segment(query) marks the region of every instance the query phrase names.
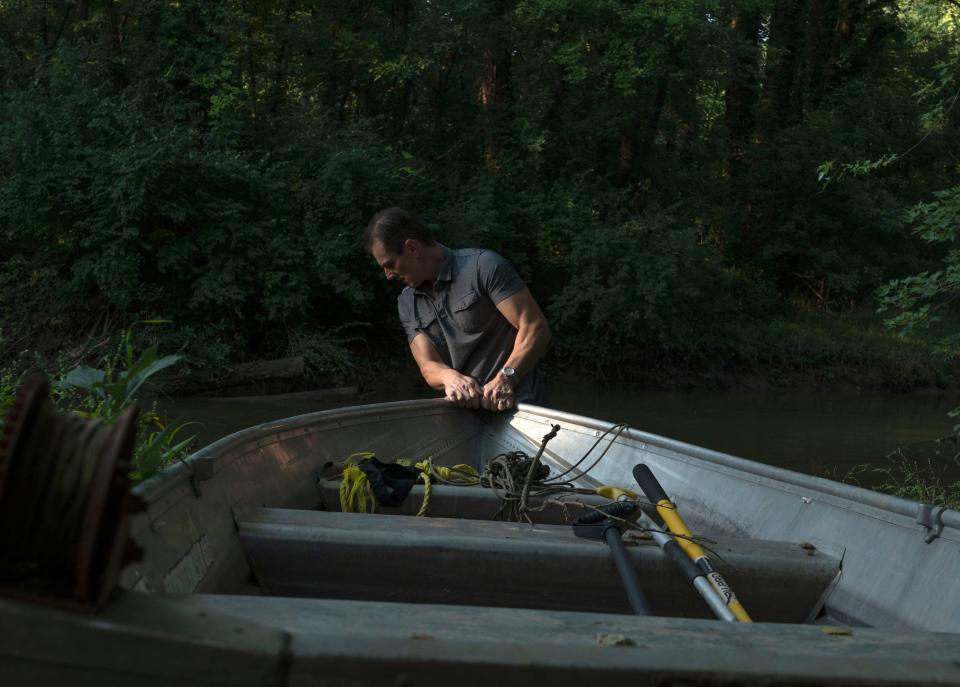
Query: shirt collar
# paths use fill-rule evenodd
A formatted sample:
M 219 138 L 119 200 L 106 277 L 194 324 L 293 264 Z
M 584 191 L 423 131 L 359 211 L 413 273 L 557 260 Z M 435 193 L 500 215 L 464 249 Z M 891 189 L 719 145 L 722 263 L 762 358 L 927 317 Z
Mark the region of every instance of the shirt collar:
M 442 251 L 442 257 L 440 266 L 436 280 L 432 283 L 431 287 L 417 287 L 414 292 L 426 295 L 430 295 L 430 293 L 436 289 L 436 282 L 448 282 L 452 281 L 453 275 L 453 263 L 454 261 L 452 251 L 444 245 L 439 244 Z
M 439 244 L 443 252 L 443 255 L 438 275 L 437 281 L 441 281 L 448 282 L 452 280 L 453 262 L 453 258 L 452 251 L 445 246 Z

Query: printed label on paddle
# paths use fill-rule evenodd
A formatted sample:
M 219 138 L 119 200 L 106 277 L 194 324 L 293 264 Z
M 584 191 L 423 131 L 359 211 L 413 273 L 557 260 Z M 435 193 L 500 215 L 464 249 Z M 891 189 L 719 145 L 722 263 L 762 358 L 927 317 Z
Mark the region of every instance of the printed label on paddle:
M 736 600 L 735 594 L 719 573 L 715 572 L 710 572 L 708 576 L 715 589 L 719 592 L 728 606 Z

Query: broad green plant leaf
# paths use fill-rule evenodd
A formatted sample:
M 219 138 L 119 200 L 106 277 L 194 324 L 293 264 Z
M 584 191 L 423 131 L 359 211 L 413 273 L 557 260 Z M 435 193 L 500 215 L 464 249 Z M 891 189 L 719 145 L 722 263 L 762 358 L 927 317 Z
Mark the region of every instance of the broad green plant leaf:
M 118 396 L 122 397 L 124 406 L 128 403 L 146 380 L 158 372 L 179 362 L 183 356 L 175 355 L 170 355 L 158 358 L 156 346 L 151 346 L 142 353 L 138 361 L 121 375 L 123 386 L 122 392 L 118 387 Z
M 78 366 L 66 374 L 60 382 L 55 382 L 53 386 L 61 390 L 73 388 L 83 390 L 94 394 L 102 398 L 106 398 L 106 393 L 103 383 L 106 376 L 105 371 L 85 366 Z

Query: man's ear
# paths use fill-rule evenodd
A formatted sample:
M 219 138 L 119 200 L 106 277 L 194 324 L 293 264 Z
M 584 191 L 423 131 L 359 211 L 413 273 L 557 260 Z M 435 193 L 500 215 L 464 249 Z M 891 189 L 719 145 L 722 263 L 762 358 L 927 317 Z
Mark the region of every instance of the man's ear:
M 421 247 L 420 242 L 414 239 L 406 239 L 403 245 L 404 251 L 409 253 L 413 255 L 417 255 Z

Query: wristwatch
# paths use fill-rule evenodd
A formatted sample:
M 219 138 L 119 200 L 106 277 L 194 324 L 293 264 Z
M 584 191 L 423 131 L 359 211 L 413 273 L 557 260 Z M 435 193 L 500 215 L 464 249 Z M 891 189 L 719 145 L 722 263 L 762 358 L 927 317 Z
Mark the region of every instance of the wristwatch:
M 501 375 L 505 377 L 510 384 L 511 388 L 515 388 L 518 379 L 517 374 L 515 368 L 508 366 L 504 366 L 500 372 Z

